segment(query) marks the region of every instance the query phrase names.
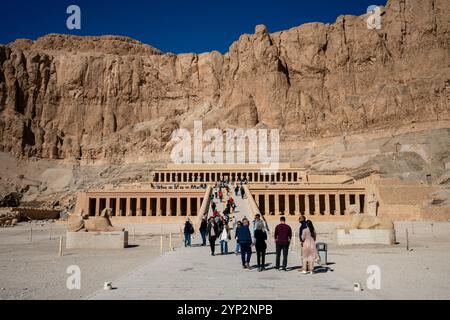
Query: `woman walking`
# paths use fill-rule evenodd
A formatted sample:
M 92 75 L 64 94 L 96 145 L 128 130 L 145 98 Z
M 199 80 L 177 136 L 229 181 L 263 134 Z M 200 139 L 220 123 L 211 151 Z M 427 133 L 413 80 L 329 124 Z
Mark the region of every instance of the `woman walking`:
M 266 242 L 267 238 L 267 235 L 264 229 L 264 224 L 259 222 L 256 226 L 256 230 L 254 232 L 255 243 L 255 247 L 257 255 L 257 259 L 258 271 L 260 272 L 264 270 L 265 270 L 265 257 L 267 246 Z
M 211 255 L 214 256 L 215 254 L 215 243 L 216 239 L 219 234 L 218 226 L 216 223 L 214 218 L 212 217 L 210 217 L 208 223 L 207 230 L 207 234 L 209 238 L 210 247 L 211 249 Z
M 302 242 L 303 240 L 302 252 L 303 268 L 302 273 L 306 274 L 310 274 L 314 273 L 314 261 L 318 259 L 318 255 L 316 247 L 316 233 L 313 225 L 311 221 L 307 219 L 306 224 L 306 228 L 304 228 L 301 236 Z
M 220 238 L 221 254 L 224 255 L 224 254 L 228 254 L 228 242 L 231 238 L 230 229 L 227 222 L 222 218 L 223 220 L 223 227 Z
M 252 251 L 251 247 L 252 243 L 252 239 L 249 226 L 249 222 L 247 218 L 242 219 L 242 224 L 240 227 L 238 231 L 237 238 L 238 243 L 239 243 L 241 251 L 241 255 L 242 265 L 244 269 L 246 268 L 250 270 L 251 268 L 249 263 L 251 258 Z

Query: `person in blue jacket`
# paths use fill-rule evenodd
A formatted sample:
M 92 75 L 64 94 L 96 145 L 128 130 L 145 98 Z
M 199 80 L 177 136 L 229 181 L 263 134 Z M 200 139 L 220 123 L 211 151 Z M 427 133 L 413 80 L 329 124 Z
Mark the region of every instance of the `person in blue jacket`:
M 250 265 L 250 261 L 252 252 L 251 245 L 252 247 L 252 239 L 250 230 L 249 225 L 249 221 L 246 217 L 242 221 L 242 226 L 238 229 L 237 234 L 237 240 L 240 246 L 241 253 L 242 265 L 244 269 L 251 269 Z

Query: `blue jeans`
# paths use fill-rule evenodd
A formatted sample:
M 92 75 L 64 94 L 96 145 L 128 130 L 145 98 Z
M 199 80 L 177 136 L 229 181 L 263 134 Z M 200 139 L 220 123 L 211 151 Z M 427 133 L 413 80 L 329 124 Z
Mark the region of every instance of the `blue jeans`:
M 238 242 L 236 242 L 236 248 L 235 253 L 240 253 L 240 246 Z
M 184 237 L 185 247 L 187 246 L 191 246 L 191 234 L 186 232 L 185 234 L 184 232 Z
M 245 266 L 245 265 L 250 263 L 250 261 L 252 253 L 251 247 L 251 243 L 240 243 L 241 251 L 241 255 L 242 265 Z
M 225 254 L 223 253 L 228 254 L 228 242 L 224 240 L 222 240 L 220 241 L 221 249 L 221 253 L 223 254 Z
M 202 245 L 206 245 L 206 231 L 200 231 L 200 232 L 202 239 Z

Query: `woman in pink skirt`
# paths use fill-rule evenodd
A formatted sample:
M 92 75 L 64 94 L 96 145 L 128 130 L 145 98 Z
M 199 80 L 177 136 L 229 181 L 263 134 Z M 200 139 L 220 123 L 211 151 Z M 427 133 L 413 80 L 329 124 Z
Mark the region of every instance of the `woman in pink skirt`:
M 302 251 L 303 269 L 302 273 L 307 274 L 307 273 L 312 274 L 314 269 L 314 261 L 319 259 L 318 253 L 316 247 L 316 233 L 313 225 L 311 221 L 307 220 L 306 222 L 307 228 L 304 229 L 301 236 L 302 242 L 303 240 Z

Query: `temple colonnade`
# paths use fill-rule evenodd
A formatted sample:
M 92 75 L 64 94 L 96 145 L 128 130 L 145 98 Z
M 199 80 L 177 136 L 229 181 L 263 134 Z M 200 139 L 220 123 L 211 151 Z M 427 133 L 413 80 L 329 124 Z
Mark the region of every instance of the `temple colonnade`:
M 359 186 L 342 186 L 339 188 L 334 187 L 294 188 L 257 188 L 250 186 L 250 192 L 257 206 L 261 212 L 268 215 L 345 215 L 350 213 L 350 208 L 360 213 L 366 212 L 366 192 L 364 186 Z

